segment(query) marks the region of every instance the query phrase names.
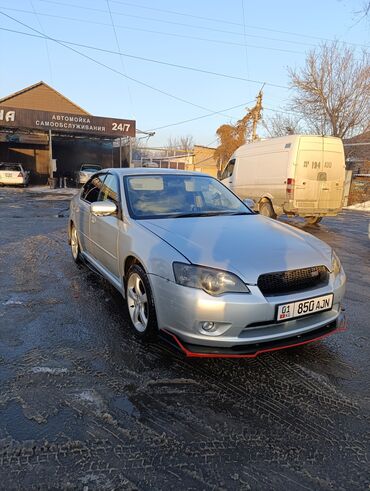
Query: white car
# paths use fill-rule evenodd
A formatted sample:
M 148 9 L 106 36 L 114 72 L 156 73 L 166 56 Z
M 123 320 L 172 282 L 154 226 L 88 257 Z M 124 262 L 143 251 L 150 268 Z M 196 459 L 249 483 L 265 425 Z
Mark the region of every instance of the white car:
M 78 173 L 78 176 L 77 181 L 79 185 L 83 185 L 84 184 L 89 180 L 91 176 L 97 172 L 98 172 L 103 168 L 99 165 L 95 164 L 90 164 L 86 163 L 88 164 L 82 164 L 80 169 Z
M 27 186 L 29 178 L 29 171 L 24 170 L 22 165 L 18 163 L 0 163 L 0 185 L 17 185 L 25 187 Z

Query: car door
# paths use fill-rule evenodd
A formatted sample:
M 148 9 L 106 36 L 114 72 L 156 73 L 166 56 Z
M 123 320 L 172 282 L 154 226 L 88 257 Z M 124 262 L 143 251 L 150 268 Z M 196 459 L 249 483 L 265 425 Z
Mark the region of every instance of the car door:
M 117 278 L 119 277 L 118 244 L 118 235 L 121 218 L 121 210 L 119 188 L 119 183 L 117 175 L 113 173 L 108 173 L 105 179 L 99 195 L 99 201 L 109 200 L 115 203 L 117 207 L 117 213 L 112 216 L 99 216 L 91 215 L 90 226 L 90 235 L 94 250 L 94 258 L 106 269 Z
M 76 220 L 77 228 L 80 244 L 82 251 L 86 252 L 94 257 L 94 248 L 90 236 L 90 226 L 91 218 L 90 207 L 91 203 L 99 200 L 99 196 L 106 174 L 96 174 L 89 179 L 87 183 L 83 187 L 80 195 L 79 204 L 76 210 Z

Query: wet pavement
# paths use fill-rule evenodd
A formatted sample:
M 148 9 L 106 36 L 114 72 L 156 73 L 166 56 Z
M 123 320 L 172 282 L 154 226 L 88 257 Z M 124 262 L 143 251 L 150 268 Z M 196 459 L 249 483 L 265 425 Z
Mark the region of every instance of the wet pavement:
M 72 261 L 66 239 L 68 198 L 32 193 L 22 189 L 0 189 L 0 489 L 97 489 L 101 490 L 194 489 L 297 490 L 301 489 L 346 490 L 369 489 L 370 343 L 370 242 L 366 236 L 370 213 L 347 211 L 307 230 L 335 247 L 349 276 L 345 302 L 349 323 L 349 330 L 308 346 L 263 355 L 253 360 L 188 360 L 159 342 L 144 345 L 130 332 L 120 296 L 109 284 L 84 266 L 78 267 Z

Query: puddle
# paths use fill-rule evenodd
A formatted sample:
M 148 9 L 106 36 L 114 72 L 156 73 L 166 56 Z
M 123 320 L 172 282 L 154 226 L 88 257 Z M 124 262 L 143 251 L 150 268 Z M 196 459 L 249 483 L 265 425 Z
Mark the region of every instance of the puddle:
M 46 423 L 40 424 L 33 420 L 26 418 L 23 413 L 22 407 L 15 401 L 13 401 L 4 408 L 0 410 L 0 419 L 1 423 L 0 430 L 0 438 L 5 438 L 9 436 L 18 441 L 35 440 L 41 440 L 45 438 L 49 441 L 60 439 L 61 436 L 69 436 L 75 440 L 87 438 L 81 420 L 77 419 L 73 410 L 68 408 L 61 408 L 55 416 L 49 416 Z
M 113 404 L 114 407 L 126 413 L 130 416 L 136 417 L 136 418 L 140 417 L 140 413 L 138 410 L 131 402 L 128 398 L 124 396 L 121 396 L 114 399 Z

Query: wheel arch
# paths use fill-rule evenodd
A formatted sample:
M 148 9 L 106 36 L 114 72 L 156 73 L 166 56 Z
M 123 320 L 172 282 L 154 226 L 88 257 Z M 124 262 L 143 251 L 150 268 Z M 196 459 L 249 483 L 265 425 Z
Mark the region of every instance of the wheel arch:
M 261 197 L 258 202 L 258 206 L 260 209 L 260 205 L 262 205 L 264 203 L 269 203 L 271 205 L 272 209 L 274 212 L 275 213 L 274 207 L 272 199 L 272 196 L 268 194 L 266 194 Z

